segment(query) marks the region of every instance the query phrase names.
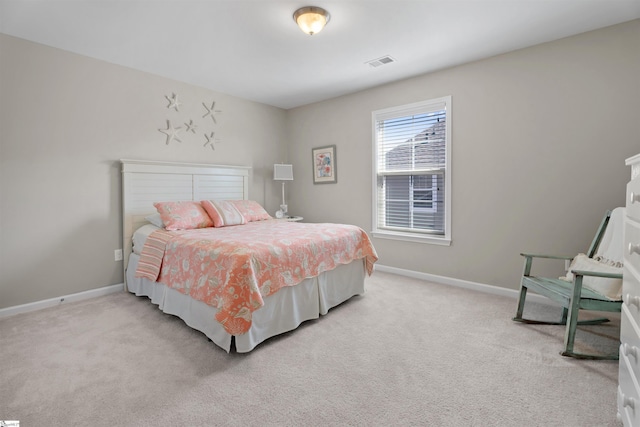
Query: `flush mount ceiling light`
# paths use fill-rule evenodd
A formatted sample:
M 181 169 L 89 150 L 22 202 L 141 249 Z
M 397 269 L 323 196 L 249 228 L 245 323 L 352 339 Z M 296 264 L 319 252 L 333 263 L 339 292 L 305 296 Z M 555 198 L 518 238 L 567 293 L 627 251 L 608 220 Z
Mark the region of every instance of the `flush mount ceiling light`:
M 293 17 L 294 21 L 297 23 L 301 30 L 307 34 L 312 35 L 320 32 L 329 21 L 330 19 L 330 14 L 325 10 L 319 7 L 311 6 L 307 6 L 299 9 L 294 12 Z

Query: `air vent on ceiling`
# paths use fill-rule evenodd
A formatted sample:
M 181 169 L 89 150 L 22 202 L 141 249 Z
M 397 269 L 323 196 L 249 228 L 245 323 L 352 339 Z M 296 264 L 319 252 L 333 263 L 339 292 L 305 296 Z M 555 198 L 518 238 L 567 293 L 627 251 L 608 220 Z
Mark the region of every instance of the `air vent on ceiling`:
M 365 63 L 374 68 L 395 62 L 396 60 L 390 56 L 387 55 L 380 58 L 378 58 L 367 62 Z

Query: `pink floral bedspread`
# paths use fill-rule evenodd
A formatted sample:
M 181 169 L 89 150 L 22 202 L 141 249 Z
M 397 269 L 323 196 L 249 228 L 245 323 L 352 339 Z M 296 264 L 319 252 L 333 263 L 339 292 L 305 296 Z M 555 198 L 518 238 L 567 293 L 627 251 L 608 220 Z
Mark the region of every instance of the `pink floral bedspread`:
M 298 223 L 268 220 L 228 227 L 175 231 L 158 230 L 150 235 L 143 249 L 136 276 L 160 282 L 166 285 L 218 309 L 216 320 L 221 323 L 228 333 L 235 335 L 247 332 L 251 325 L 252 312 L 265 305 L 263 298 L 276 292 L 283 287 L 296 285 L 305 279 L 333 269 L 342 264 L 347 264 L 354 260 L 365 258 L 367 273 L 371 275 L 377 254 L 367 234 L 357 226 L 337 224 L 318 224 Z

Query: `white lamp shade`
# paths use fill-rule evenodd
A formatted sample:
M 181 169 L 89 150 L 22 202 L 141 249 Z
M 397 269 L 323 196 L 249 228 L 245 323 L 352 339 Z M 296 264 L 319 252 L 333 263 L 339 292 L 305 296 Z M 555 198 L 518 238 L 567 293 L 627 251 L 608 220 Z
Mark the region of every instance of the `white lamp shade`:
M 293 172 L 292 165 L 286 164 L 274 164 L 274 180 L 278 181 L 282 181 L 293 180 Z

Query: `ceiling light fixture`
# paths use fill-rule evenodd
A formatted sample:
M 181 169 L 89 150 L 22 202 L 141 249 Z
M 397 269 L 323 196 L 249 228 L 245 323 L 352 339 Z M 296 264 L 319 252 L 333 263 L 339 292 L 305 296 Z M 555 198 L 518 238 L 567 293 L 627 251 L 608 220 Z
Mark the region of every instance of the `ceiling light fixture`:
M 330 15 L 326 10 L 319 7 L 311 6 L 307 6 L 294 11 L 293 18 L 302 31 L 309 35 L 313 35 L 321 31 L 330 19 Z

